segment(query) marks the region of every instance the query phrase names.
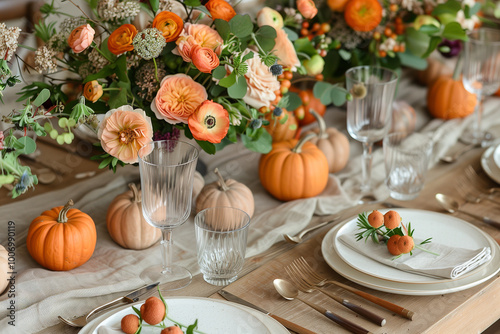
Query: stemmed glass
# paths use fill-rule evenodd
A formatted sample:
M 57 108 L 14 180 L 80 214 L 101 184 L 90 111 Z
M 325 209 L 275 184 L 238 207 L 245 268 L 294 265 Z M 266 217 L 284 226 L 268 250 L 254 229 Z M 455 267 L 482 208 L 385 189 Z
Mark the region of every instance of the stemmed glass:
M 469 144 L 477 144 L 492 138 L 491 134 L 483 131 L 481 126 L 482 108 L 484 97 L 491 95 L 497 91 L 500 86 L 500 31 L 489 28 L 480 28 L 473 31 L 468 34 L 468 39 L 465 43 L 464 52 L 463 75 L 462 79 L 465 89 L 477 96 L 477 102 L 475 110 L 475 121 L 472 128 L 465 132 L 461 138 L 462 141 Z
M 186 286 L 192 281 L 192 274 L 185 268 L 172 264 L 172 250 L 173 244 L 172 233 L 173 229 L 181 225 L 188 219 L 191 209 L 191 203 L 194 174 L 199 153 L 198 149 L 189 143 L 173 140 L 149 142 L 138 151 L 142 193 L 142 208 L 144 217 L 149 224 L 162 230 L 162 239 L 161 244 L 163 264 L 150 267 L 143 271 L 140 276 L 146 283 L 159 281 L 162 285 L 162 290 L 176 290 Z
M 350 135 L 356 140 L 362 142 L 363 146 L 362 181 L 360 188 L 362 197 L 361 202 L 370 202 L 376 200 L 372 193 L 371 176 L 372 153 L 373 143 L 382 139 L 388 132 L 391 126 L 392 106 L 398 79 L 397 73 L 381 67 L 371 66 L 359 66 L 349 69 L 346 73 L 346 83 L 347 89 L 354 98 L 347 103 L 347 129 Z

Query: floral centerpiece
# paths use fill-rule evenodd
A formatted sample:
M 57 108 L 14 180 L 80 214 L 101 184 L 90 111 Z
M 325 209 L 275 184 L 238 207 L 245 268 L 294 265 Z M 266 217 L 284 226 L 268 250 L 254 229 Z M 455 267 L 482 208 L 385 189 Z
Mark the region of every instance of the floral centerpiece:
M 18 158 L 19 154 L 29 154 L 35 150 L 35 143 L 25 132 L 30 129 L 40 136 L 49 135 L 60 144 L 71 143 L 74 138 L 73 130 L 84 123 L 93 127 L 97 133 L 103 153 L 98 156 L 101 168 L 136 163 L 138 149 L 147 141 L 178 137 L 182 130 L 187 138 L 196 140 L 203 149 L 212 154 L 240 138 L 248 149 L 263 153 L 270 152 L 272 138 L 262 126 L 270 123 L 263 115 L 273 109 L 273 115 L 280 116 L 284 108 L 295 108 L 296 98 L 286 96 L 288 87 L 282 87 L 278 78 L 284 70 L 275 53 L 277 32 L 273 27 L 262 22 L 258 24 L 247 15 L 239 15 L 225 0 L 211 0 L 202 3 L 198 0 L 177 1 L 173 0 L 88 0 L 89 14 L 70 0 L 80 11 L 82 16 L 68 18 L 51 2 L 41 8 L 44 19 L 35 26 L 36 34 L 45 44 L 34 51 L 34 69 L 44 74 L 44 81 L 24 85 L 18 102 L 25 101 L 25 107 L 10 114 L 4 120 L 13 126 L 1 133 L 0 184 L 12 184 L 14 198 L 38 182 L 29 167 L 20 165 Z M 0 91 L 21 81 L 8 68 L 17 46 L 18 28 L 7 29 L 2 23 L 0 31 Z M 62 21 L 58 27 L 48 19 L 59 16 Z M 95 116 L 104 113 L 104 118 L 99 122 Z M 16 136 L 14 130 L 21 130 L 25 135 Z

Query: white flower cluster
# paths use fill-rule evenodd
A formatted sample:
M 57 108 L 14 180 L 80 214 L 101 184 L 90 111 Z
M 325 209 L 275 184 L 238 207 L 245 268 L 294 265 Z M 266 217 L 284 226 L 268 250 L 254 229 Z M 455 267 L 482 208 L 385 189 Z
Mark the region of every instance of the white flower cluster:
M 57 69 L 57 65 L 54 60 L 54 58 L 57 52 L 45 46 L 42 46 L 35 51 L 35 59 L 34 57 L 35 64 L 35 68 L 38 72 L 43 73 L 41 72 L 46 71 L 49 73 L 54 73 Z
M 139 14 L 141 9 L 140 5 L 138 1 L 130 0 L 126 0 L 122 1 L 118 0 L 100 0 L 98 4 L 97 11 L 100 17 L 105 20 L 110 21 L 119 21 L 128 18 L 132 19 Z
M 88 57 L 90 62 L 93 66 L 97 72 L 104 68 L 109 62 L 105 57 L 94 48 L 91 49 L 93 50 L 89 52 Z
M 5 23 L 0 23 L 0 59 L 10 61 L 10 60 L 17 49 L 18 45 L 18 40 L 21 29 L 17 27 L 7 28 Z

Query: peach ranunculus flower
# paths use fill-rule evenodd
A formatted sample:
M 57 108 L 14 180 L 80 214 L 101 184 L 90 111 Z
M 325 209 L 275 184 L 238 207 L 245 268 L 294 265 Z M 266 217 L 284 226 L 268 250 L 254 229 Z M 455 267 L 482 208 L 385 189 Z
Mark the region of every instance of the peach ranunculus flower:
M 164 36 L 167 43 L 174 41 L 178 38 L 183 29 L 184 25 L 183 19 L 176 14 L 172 12 L 168 11 L 162 11 L 156 15 L 153 21 L 152 26 L 157 29 L 161 31 L 163 36 Z
M 213 20 L 217 19 L 221 19 L 229 22 L 236 14 L 234 9 L 227 1 L 223 0 L 209 0 L 205 5 L 206 9 L 210 12 L 210 15 Z
M 206 100 L 201 104 L 193 114 L 189 117 L 188 122 L 189 127 L 194 138 L 201 141 L 207 141 L 211 143 L 220 143 L 227 133 L 230 125 L 229 113 L 223 106 L 210 100 Z
M 297 3 L 297 8 L 302 15 L 307 19 L 311 19 L 315 17 L 317 15 L 318 11 L 315 4 L 313 0 L 298 0 Z
M 185 23 L 183 33 L 182 31 L 176 42 L 177 48 L 172 51 L 174 54 L 179 55 L 187 62 L 191 62 L 191 55 L 195 45 L 212 49 L 219 56 L 221 55 L 223 40 L 217 31 L 204 24 L 195 24 Z
M 172 124 L 182 123 L 186 123 L 189 117 L 208 97 L 206 90 L 202 85 L 194 81 L 191 77 L 184 74 L 177 74 L 164 76 L 157 94 L 151 104 L 152 109 L 158 119 L 162 119 Z
M 276 76 L 271 73 L 268 66 L 263 63 L 257 53 L 255 52 L 253 58 L 247 60 L 248 70 L 245 76 L 247 83 L 247 91 L 243 99 L 247 104 L 257 109 L 264 107 L 269 107 L 276 97 L 274 92 L 280 89 L 280 84 Z M 250 51 L 247 49 L 244 54 L 246 54 Z
M 276 29 L 277 36 L 275 39 L 275 45 L 273 49 L 273 53 L 278 57 L 278 64 L 290 68 L 290 70 L 294 72 L 301 64 L 298 58 L 296 51 L 285 30 L 283 29 Z
M 261 27 L 265 25 L 268 25 L 276 29 L 280 29 L 284 27 L 284 23 L 281 14 L 277 11 L 269 7 L 263 7 L 257 14 L 257 24 L 260 28 Z
M 103 88 L 100 83 L 96 80 L 93 80 L 88 82 L 84 85 L 83 94 L 86 99 L 94 103 L 103 95 Z
M 153 130 L 150 117 L 146 116 L 145 112 L 141 109 L 133 109 L 133 106 L 125 105 L 118 108 L 108 111 L 100 125 L 98 132 L 98 136 L 105 151 L 112 156 L 126 163 L 136 163 L 138 160 L 138 150 L 147 143 L 153 140 Z
M 219 59 L 216 53 L 212 49 L 205 47 L 195 46 L 192 51 L 191 56 L 192 61 L 198 70 L 204 73 L 211 73 L 213 69 L 217 68 L 219 65 Z
M 127 51 L 131 51 L 135 48 L 132 43 L 133 39 L 138 32 L 135 26 L 131 24 L 124 24 L 112 32 L 108 39 L 107 45 L 109 50 L 115 55 L 119 55 Z
M 90 46 L 94 39 L 95 31 L 89 24 L 84 24 L 74 29 L 70 34 L 68 38 L 68 43 L 71 49 L 76 53 L 81 53 Z

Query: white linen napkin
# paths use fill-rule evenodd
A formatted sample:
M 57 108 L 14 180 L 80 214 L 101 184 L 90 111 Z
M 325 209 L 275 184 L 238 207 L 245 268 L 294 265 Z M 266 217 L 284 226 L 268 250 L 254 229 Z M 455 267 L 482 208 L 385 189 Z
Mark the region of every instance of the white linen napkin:
M 338 237 L 341 242 L 353 250 L 378 262 L 396 268 L 400 270 L 432 277 L 441 278 L 448 278 L 455 279 L 468 272 L 487 262 L 491 259 L 491 251 L 490 247 L 486 247 L 479 249 L 469 249 L 453 247 L 433 242 L 421 246 L 430 251 L 439 255 L 437 256 L 416 248 L 412 251 L 412 255 L 406 254 L 396 258 L 390 254 L 384 244 L 377 244 L 369 240 L 364 240 L 356 241 L 355 235 L 351 234 L 343 234 Z M 422 240 L 415 240 L 416 245 Z

